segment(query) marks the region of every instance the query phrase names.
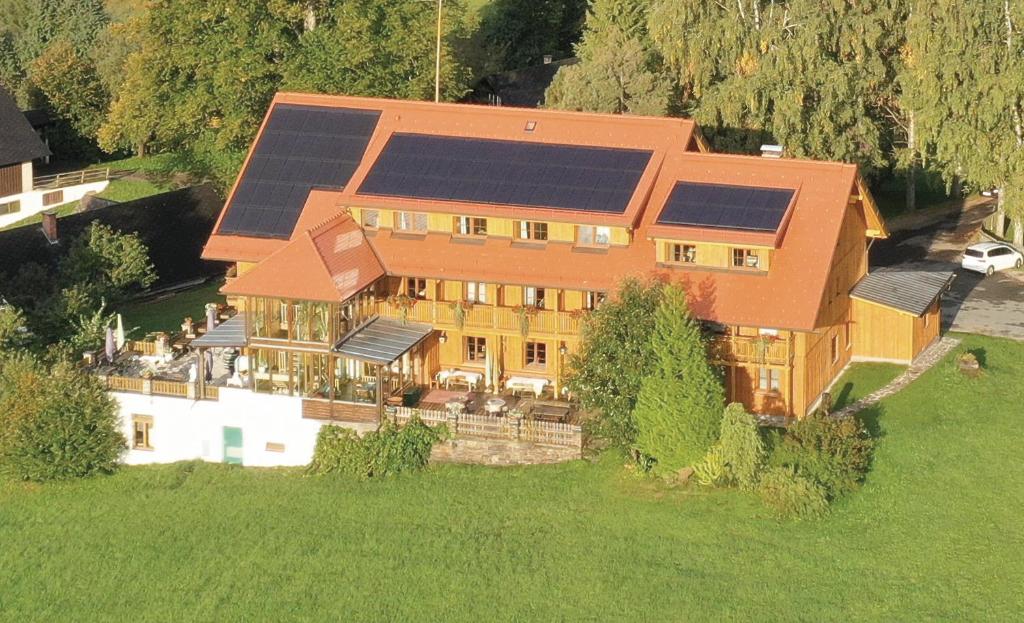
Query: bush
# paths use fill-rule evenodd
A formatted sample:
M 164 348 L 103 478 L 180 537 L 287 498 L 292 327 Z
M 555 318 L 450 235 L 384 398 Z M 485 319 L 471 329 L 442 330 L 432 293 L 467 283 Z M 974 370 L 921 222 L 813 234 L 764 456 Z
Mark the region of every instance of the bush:
M 715 444 L 700 461 L 694 464 L 694 476 L 699 484 L 706 486 L 714 486 L 722 483 L 725 477 L 725 461 L 721 445 Z
M 784 518 L 811 518 L 823 516 L 829 507 L 824 489 L 811 480 L 798 475 L 793 469 L 784 467 L 775 467 L 766 471 L 761 478 L 758 490 L 763 502 L 776 516 Z
M 760 435 L 759 427 L 752 416 L 746 412 L 742 404 L 732 403 L 726 407 L 722 421 L 718 444 L 723 459 L 723 482 L 750 491 L 756 487 L 766 459 L 765 445 Z
M 433 445 L 447 436 L 447 429 L 442 426 L 435 429 L 426 425 L 418 418 L 414 417 L 401 429 L 386 419 L 380 429 L 360 437 L 352 430 L 336 426 L 323 426 L 319 432 L 313 459 L 307 471 L 314 474 L 337 473 L 361 478 L 380 477 L 421 469 L 427 464 Z
M 791 468 L 802 477 L 809 479 L 822 487 L 829 499 L 835 499 L 855 490 L 864 477 L 870 464 L 873 441 L 857 417 L 835 418 L 821 412 L 814 412 L 790 426 L 772 453 L 771 465 Z
M 85 477 L 115 471 L 126 442 L 119 428 L 118 406 L 96 379 L 75 369 L 70 363 L 59 363 L 49 368 L 29 355 L 19 355 L 0 360 L 0 469 L 21 480 L 45 481 Z

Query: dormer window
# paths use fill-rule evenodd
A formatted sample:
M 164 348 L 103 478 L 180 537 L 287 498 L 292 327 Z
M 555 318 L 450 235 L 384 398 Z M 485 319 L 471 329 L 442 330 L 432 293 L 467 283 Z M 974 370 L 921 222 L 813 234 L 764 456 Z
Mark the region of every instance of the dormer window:
M 428 225 L 428 218 L 426 213 L 406 212 L 395 212 L 394 230 L 407 233 L 427 233 Z
M 463 217 L 455 217 L 455 234 L 463 236 L 487 236 L 487 219 L 483 218 L 461 216 Z
M 605 247 L 609 246 L 610 242 L 611 231 L 610 227 L 596 226 L 586 226 L 582 225 L 577 227 L 577 245 L 582 246 L 590 246 Z
M 678 263 L 696 263 L 697 251 L 697 246 L 688 244 L 669 244 L 669 256 L 671 262 Z
M 543 222 L 525 221 L 519 221 L 517 224 L 517 236 L 519 240 L 548 241 L 548 230 L 547 223 Z
M 732 266 L 735 268 L 760 269 L 760 258 L 757 250 L 751 249 L 734 248 L 732 251 Z

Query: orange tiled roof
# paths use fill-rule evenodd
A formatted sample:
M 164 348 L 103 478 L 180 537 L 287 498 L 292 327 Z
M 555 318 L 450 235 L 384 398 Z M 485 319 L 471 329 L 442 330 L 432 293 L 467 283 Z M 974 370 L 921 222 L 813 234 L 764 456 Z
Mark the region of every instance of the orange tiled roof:
M 367 243 L 361 228 L 348 214 L 341 214 L 297 236 L 257 265 L 222 288 L 222 292 L 226 294 L 274 297 L 330 302 L 348 299 L 384 275 L 385 271 L 371 247 Z
M 384 109 L 368 150 L 346 191 L 312 191 L 289 242 L 214 234 L 203 257 L 247 261 L 266 260 L 224 288 L 225 293 L 317 300 L 341 300 L 383 274 L 591 290 L 613 291 L 624 276 L 655 276 L 679 281 L 689 288 L 694 312 L 702 318 L 733 324 L 811 331 L 818 326 L 818 313 L 849 198 L 859 188 L 856 166 L 839 163 L 683 152 L 696 130 L 689 121 L 338 97 L 280 94 L 274 101 Z M 363 233 L 349 216 L 333 218 L 348 205 L 509 216 L 517 216 L 517 208 L 415 201 L 406 199 L 359 196 L 355 191 L 392 131 L 406 131 L 503 139 L 520 134 L 527 119 L 541 119 L 532 140 L 629 147 L 646 146 L 656 153 L 624 217 L 635 231 L 632 245 L 595 252 L 575 248 L 569 243 L 550 242 L 538 247 L 492 237 L 479 244 L 454 243 L 450 235 L 436 232 L 412 238 L 385 231 Z M 676 182 L 681 181 L 795 189 L 796 195 L 777 233 L 743 232 L 656 224 L 657 217 Z M 763 273 L 657 266 L 655 237 L 775 246 L 770 271 Z M 531 208 L 534 218 L 583 222 L 598 215 L 563 211 L 543 216 Z M 331 235 L 349 241 L 336 248 L 319 240 Z

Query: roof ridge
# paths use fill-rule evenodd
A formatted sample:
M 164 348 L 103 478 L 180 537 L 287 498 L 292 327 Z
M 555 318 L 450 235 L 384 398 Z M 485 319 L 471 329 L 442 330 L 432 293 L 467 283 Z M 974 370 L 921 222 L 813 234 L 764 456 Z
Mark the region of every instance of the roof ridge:
M 796 167 L 803 166 L 832 167 L 842 169 L 850 168 L 859 169 L 858 164 L 834 160 L 819 160 L 815 159 L 786 157 L 778 158 L 770 158 L 753 154 L 743 154 L 712 152 L 698 152 L 684 151 L 675 153 L 675 155 L 696 159 L 716 159 L 720 160 L 729 159 L 753 163 L 757 162 L 771 166 L 785 166 Z

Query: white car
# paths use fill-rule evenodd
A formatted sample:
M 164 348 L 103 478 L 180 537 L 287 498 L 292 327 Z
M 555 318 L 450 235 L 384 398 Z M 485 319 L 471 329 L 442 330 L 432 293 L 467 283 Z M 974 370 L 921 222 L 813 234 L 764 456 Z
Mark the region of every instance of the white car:
M 1024 255 L 1007 244 L 992 242 L 984 242 L 969 246 L 964 253 L 961 264 L 962 268 L 991 276 L 995 271 L 1011 268 L 1021 268 L 1024 263 Z

